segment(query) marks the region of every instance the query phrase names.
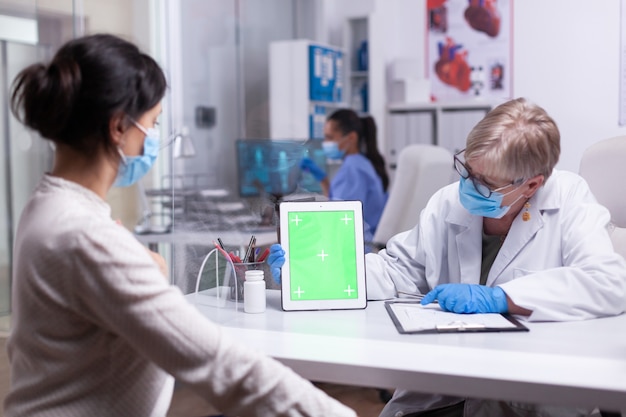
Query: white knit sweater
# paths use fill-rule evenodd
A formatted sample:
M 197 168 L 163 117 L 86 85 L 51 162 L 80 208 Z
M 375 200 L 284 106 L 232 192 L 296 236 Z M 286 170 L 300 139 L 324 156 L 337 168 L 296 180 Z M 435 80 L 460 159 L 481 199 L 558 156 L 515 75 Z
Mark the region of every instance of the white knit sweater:
M 169 285 L 143 246 L 126 230 L 110 219 L 110 207 L 94 193 L 74 183 L 47 175 L 42 180 L 22 214 L 15 242 L 13 281 L 13 329 L 7 346 L 11 365 L 11 390 L 5 403 L 5 416 L 59 416 L 152 416 L 169 374 L 190 386 L 224 413 L 242 416 L 355 416 L 354 412 L 328 396 L 281 364 L 240 345 L 223 334 L 219 326 L 209 321 L 187 302 L 179 290 Z

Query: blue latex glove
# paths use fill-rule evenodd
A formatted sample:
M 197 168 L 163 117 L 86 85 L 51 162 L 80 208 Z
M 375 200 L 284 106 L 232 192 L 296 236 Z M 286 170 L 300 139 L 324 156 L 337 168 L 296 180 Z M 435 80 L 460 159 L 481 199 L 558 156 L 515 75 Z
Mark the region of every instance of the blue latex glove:
M 280 244 L 273 244 L 270 248 L 270 253 L 267 259 L 271 272 L 273 278 L 276 283 L 279 284 L 281 283 L 281 268 L 285 262 L 285 253 Z
M 448 311 L 456 313 L 506 313 L 508 309 L 506 294 L 500 287 L 489 287 L 482 285 L 457 283 L 459 284 L 444 284 L 436 286 L 433 290 L 426 294 L 421 301 L 422 306 L 437 300 L 440 306 L 444 311 Z
M 327 175 L 324 170 L 317 165 L 312 159 L 306 157 L 301 160 L 300 167 L 304 172 L 310 172 L 317 181 L 322 181 Z

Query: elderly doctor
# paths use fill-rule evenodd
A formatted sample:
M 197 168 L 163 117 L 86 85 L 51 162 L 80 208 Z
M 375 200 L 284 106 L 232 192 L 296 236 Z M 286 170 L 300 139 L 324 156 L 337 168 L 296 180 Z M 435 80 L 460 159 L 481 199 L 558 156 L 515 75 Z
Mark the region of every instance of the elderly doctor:
M 418 226 L 390 239 L 385 250 L 366 256 L 368 299 L 384 299 L 410 294 L 425 294 L 422 304 L 437 300 L 445 310 L 466 313 L 509 312 L 533 321 L 557 321 L 580 320 L 620 314 L 626 309 L 626 262 L 614 252 L 607 228 L 611 219 L 608 210 L 597 203 L 584 180 L 576 174 L 554 170 L 560 154 L 560 135 L 554 120 L 540 107 L 521 98 L 502 104 L 487 114 L 468 135 L 466 149 L 455 155 L 454 162 L 461 181 L 445 187 L 435 194 L 422 212 Z M 588 415 L 590 411 L 459 398 L 397 390 L 381 416 L 577 416 Z M 274 273 L 281 262 L 281 248 L 273 247 L 271 260 Z

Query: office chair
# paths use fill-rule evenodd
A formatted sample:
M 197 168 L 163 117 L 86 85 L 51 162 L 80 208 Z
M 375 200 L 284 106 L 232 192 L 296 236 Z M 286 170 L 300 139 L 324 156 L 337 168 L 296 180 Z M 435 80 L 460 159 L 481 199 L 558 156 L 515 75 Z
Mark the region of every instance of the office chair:
M 587 182 L 598 202 L 608 208 L 611 215 L 612 230 L 611 237 L 615 251 L 626 258 L 626 202 L 623 197 L 626 186 L 626 170 L 622 167 L 626 159 L 626 136 L 618 136 L 602 140 L 589 147 L 584 151 L 580 164 L 579 173 Z M 623 414 L 614 411 L 600 410 L 600 416 L 605 417 L 619 417 Z
M 389 239 L 396 234 L 413 228 L 418 222 L 420 213 L 430 198 L 437 190 L 450 183 L 453 177 L 453 155 L 446 149 L 439 146 L 420 144 L 413 144 L 402 149 L 399 154 L 396 173 L 389 192 L 389 197 L 374 235 L 373 240 L 378 247 L 384 247 Z
M 579 170 L 580 175 L 587 181 L 592 192 L 600 204 L 604 205 L 609 211 L 611 215 L 612 230 L 611 237 L 615 251 L 626 258 L 626 200 L 624 196 L 626 192 L 626 170 L 624 166 L 626 159 L 626 136 L 617 136 L 596 143 L 585 150 L 582 157 Z

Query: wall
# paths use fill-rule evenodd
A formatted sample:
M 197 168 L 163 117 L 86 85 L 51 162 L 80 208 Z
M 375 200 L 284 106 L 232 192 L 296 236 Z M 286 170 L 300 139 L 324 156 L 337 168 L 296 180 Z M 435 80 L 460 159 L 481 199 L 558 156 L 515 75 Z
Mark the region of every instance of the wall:
M 562 135 L 562 156 L 557 168 L 577 172 L 583 150 L 600 139 L 626 134 L 626 128 L 618 126 L 618 103 L 620 15 L 620 0 L 608 0 L 601 2 L 601 7 L 584 0 L 514 0 L 514 53 L 513 95 L 526 97 L 545 108 L 556 120 Z M 405 57 L 423 60 L 425 51 L 425 0 L 377 0 L 376 7 L 385 9 L 395 17 L 382 36 L 388 48 L 385 62 L 378 64 L 388 66 L 394 57 Z
M 234 161 L 234 146 L 227 146 L 236 137 L 241 128 L 238 119 L 239 91 L 237 87 L 236 12 L 234 0 L 182 0 L 180 4 L 180 40 L 179 63 L 180 79 L 173 78 L 172 96 L 176 97 L 173 110 L 176 115 L 172 126 L 174 130 L 179 130 L 184 126 L 188 127 L 197 152 L 196 156 L 188 159 L 175 161 L 173 171 L 177 174 L 204 174 L 208 176 L 210 184 L 202 184 L 214 186 L 226 181 L 235 172 L 223 161 Z M 194 118 L 196 106 L 214 107 L 216 111 L 216 122 L 214 127 L 208 129 L 195 127 Z
M 291 0 L 266 0 L 262 2 L 254 0 L 242 1 L 242 10 L 240 26 L 242 33 L 242 50 L 243 64 L 242 69 L 244 94 L 245 128 L 244 137 L 251 138 L 269 138 L 269 42 L 276 40 L 281 40 L 294 38 L 296 30 L 303 36 L 315 29 L 311 21 L 307 22 L 300 18 L 296 23 L 296 8 L 299 12 L 300 16 L 315 12 L 314 6 Z M 272 19 L 258 18 L 264 15 L 268 9 L 272 9 Z
M 559 126 L 562 137 L 562 156 L 558 168 L 577 172 L 583 151 L 593 143 L 604 138 L 626 134 L 626 129 L 618 126 L 618 111 L 620 12 L 620 0 L 608 0 L 596 3 L 579 0 L 526 0 L 514 2 L 514 95 L 527 97 L 544 107 L 554 118 Z
M 174 161 L 174 171 L 179 174 L 205 174 L 208 180 L 203 185 L 229 188 L 237 198 L 237 180 L 235 142 L 238 138 L 269 137 L 269 126 L 268 43 L 274 40 L 291 39 L 295 31 L 293 0 L 266 0 L 262 2 L 255 0 L 182 0 L 180 4 L 180 21 L 185 23 L 180 26 L 180 70 L 182 74 L 179 84 L 174 112 L 180 121 L 173 128 L 189 127 L 198 154 L 190 159 Z M 195 109 L 198 105 L 213 107 L 216 112 L 216 122 L 213 128 L 197 128 L 194 119 Z M 315 31 L 315 26 L 303 28 L 304 32 Z M 303 13 L 311 10 L 300 4 Z
M 620 15 L 620 0 L 604 0 L 600 6 L 584 0 L 518 0 L 514 2 L 513 31 L 513 95 L 526 97 L 545 108 L 555 119 L 561 131 L 562 153 L 558 168 L 577 172 L 582 152 L 599 139 L 626 134 L 626 128 L 618 126 L 618 103 Z M 374 0 L 362 1 L 340 0 L 323 0 L 325 5 L 325 38 L 320 40 L 341 45 L 340 25 L 346 16 L 374 13 L 374 35 L 380 39 L 373 40 L 371 55 L 379 59 L 371 65 L 382 66 L 386 72 L 393 59 L 410 58 L 424 62 L 426 26 L 425 0 Z M 372 93 L 373 113 L 384 107 L 387 100 L 385 91 L 377 91 L 372 78 Z M 376 43 L 384 45 L 376 50 Z M 418 76 L 423 76 L 423 65 Z
M 387 147 L 389 133 L 386 107 L 387 103 L 388 68 L 392 61 L 399 58 L 414 58 L 422 59 L 424 52 L 424 47 L 425 0 L 321 0 L 323 9 L 322 34 L 319 40 L 332 45 L 343 46 L 343 32 L 346 19 L 352 17 L 368 16 L 370 37 L 368 46 L 370 55 L 369 88 L 370 113 L 376 121 L 378 128 L 378 146 L 380 151 L 385 154 Z
M 131 3 L 125 0 L 109 0 L 105 2 L 97 0 L 84 0 L 76 2 L 72 0 L 40 0 L 34 1 L 0 0 L 0 9 L 21 15 L 32 16 L 36 13 L 41 25 L 40 42 L 54 45 L 51 52 L 62 43 L 70 39 L 75 34 L 74 23 L 80 23 L 86 34 L 95 33 L 111 33 L 139 44 L 142 49 L 148 51 L 150 46 L 148 32 L 150 15 L 148 5 L 148 0 L 135 0 Z M 121 220 L 124 225 L 130 228 L 134 226 L 139 218 L 138 195 L 136 186 L 123 189 L 112 189 L 108 197 L 108 201 L 112 208 L 112 216 Z M 30 192 L 26 187 L 18 187 L 18 192 Z M 73 19 L 73 13 L 84 16 L 84 19 Z M 144 21 L 137 21 L 136 14 L 143 17 Z M 80 35 L 80 28 L 76 33 Z M 42 55 L 41 59 L 47 58 Z
M 368 91 L 369 113 L 376 122 L 378 130 L 378 148 L 384 155 L 386 144 L 385 135 L 386 127 L 386 93 L 385 68 L 388 57 L 387 41 L 389 37 L 387 29 L 394 30 L 394 24 L 389 24 L 394 8 L 393 2 L 385 2 L 377 0 L 347 1 L 321 0 L 323 10 L 322 35 L 319 41 L 330 45 L 348 48 L 344 39 L 348 18 L 355 18 L 368 17 L 368 30 L 369 34 L 368 49 L 370 67 L 368 73 Z M 354 51 L 345 51 L 350 54 Z
M 133 28 L 133 9 L 131 4 L 126 0 L 109 0 L 105 1 L 97 0 L 84 0 L 76 2 L 69 0 L 37 0 L 37 8 L 41 11 L 51 11 L 68 15 L 72 15 L 73 11 L 74 3 L 76 3 L 76 13 L 85 15 L 87 23 L 86 33 L 99 33 L 103 32 L 110 33 L 132 40 Z M 146 9 L 146 19 L 148 14 Z

